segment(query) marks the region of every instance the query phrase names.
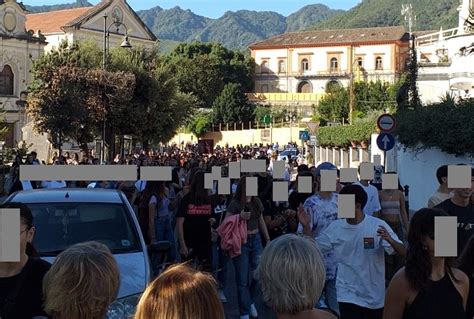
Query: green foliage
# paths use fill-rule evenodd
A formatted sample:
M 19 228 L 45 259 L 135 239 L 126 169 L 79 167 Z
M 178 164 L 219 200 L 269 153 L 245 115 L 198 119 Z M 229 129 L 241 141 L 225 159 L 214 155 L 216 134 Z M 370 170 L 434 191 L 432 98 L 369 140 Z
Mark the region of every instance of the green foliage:
M 323 118 L 327 121 L 340 122 L 347 122 L 349 115 L 349 90 L 346 88 L 341 88 L 324 96 L 321 100 L 319 104 L 319 112 L 322 118 Z
M 263 121 L 266 115 L 272 117 L 272 108 L 269 106 L 267 106 L 257 105 L 254 112 L 256 121 L 263 124 L 264 123 Z
M 353 117 L 354 119 L 366 117 L 370 113 L 374 111 L 382 112 L 386 110 L 393 111 L 396 107 L 396 93 L 400 85 L 399 83 L 392 85 L 386 82 L 376 81 L 378 82 L 359 82 L 355 83 L 354 88 L 355 100 Z M 342 123 L 347 123 L 349 115 L 349 88 L 340 87 L 331 89 L 331 93 L 327 94 L 320 102 L 318 111 L 323 120 Z
M 240 85 L 236 83 L 230 83 L 225 86 L 221 93 L 216 99 L 212 107 L 213 113 L 213 123 L 247 123 L 254 120 L 254 108 L 252 104 L 250 104 Z
M 197 99 L 197 107 L 202 108 L 207 108 L 211 107 L 214 101 L 227 83 L 239 83 L 246 92 L 252 91 L 253 87 L 254 61 L 250 56 L 239 52 L 230 51 L 221 45 L 216 43 L 202 43 L 196 42 L 191 44 L 180 44 L 165 60 L 171 72 L 176 80 L 179 90 L 185 93 L 192 93 Z
M 403 108 L 398 111 L 396 115 L 397 121 L 397 132 L 398 139 L 405 147 L 417 150 L 422 150 L 432 148 L 438 148 L 447 153 L 458 155 L 474 155 L 474 99 L 463 100 L 453 103 L 454 101 L 450 99 L 444 99 L 443 101 L 415 109 Z
M 199 138 L 200 137 L 209 131 L 211 124 L 211 120 L 212 116 L 211 112 L 210 112 L 206 110 L 202 110 L 202 111 L 197 112 L 197 114 L 195 115 L 187 126 L 187 130 L 191 132 Z
M 405 25 L 404 17 L 400 14 L 401 6 L 408 2 L 404 0 L 363 0 L 358 5 L 347 11 L 316 24 L 314 28 L 319 29 L 335 29 L 375 27 Z M 459 5 L 459 0 L 412 0 L 413 10 L 417 18 L 415 26 L 415 30 L 439 30 L 441 26 L 445 29 L 452 28 L 457 26 L 458 15 L 457 8 Z
M 376 123 L 369 121 L 362 121 L 353 125 L 328 126 L 324 127 L 320 127 L 318 131 L 318 145 L 325 147 L 336 147 L 343 148 L 349 146 L 351 141 L 360 142 L 365 141 L 369 141 L 372 133 L 376 132 Z

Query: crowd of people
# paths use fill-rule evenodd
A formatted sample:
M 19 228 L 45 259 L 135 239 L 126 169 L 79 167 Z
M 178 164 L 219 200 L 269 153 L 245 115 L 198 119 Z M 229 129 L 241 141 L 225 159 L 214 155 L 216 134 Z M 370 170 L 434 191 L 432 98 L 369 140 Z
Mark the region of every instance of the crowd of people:
M 214 166 L 225 166 L 230 162 L 242 159 L 264 159 L 270 169 L 276 159 L 278 145 L 243 146 L 218 148 L 211 155 L 200 155 L 195 146 L 171 147 L 156 153 L 133 155 L 134 160 L 116 158 L 115 164 L 168 165 L 173 167 L 172 180 L 168 182 L 113 183 L 96 181 L 94 187 L 120 188 L 124 191 L 135 208 L 145 242 L 149 245 L 165 240 L 172 244 L 166 255 L 152 255 L 151 262 L 155 278 L 140 299 L 134 318 L 151 318 L 220 319 L 225 317 L 223 305 L 227 300 L 225 293 L 228 267 L 234 266 L 240 318 L 316 319 L 321 318 L 364 319 L 474 319 L 474 167 L 471 188 L 451 189 L 447 188 L 447 166 L 440 167 L 436 173 L 440 186 L 428 201 L 426 207 L 409 216 L 401 186 L 396 190 L 381 189 L 382 167 L 375 167 L 373 180 L 362 179 L 355 183 L 340 183 L 338 167 L 327 162 L 313 168 L 299 161 L 293 165 L 298 177 L 293 181 L 288 178 L 288 202 L 273 201 L 273 181 L 285 181 L 273 177 L 271 171 L 243 175 L 238 179 L 231 179 L 231 195 L 218 195 L 216 182 L 212 189 L 205 188 L 205 174 L 211 172 Z M 35 230 L 32 213 L 25 204 L 8 202 L 4 207 L 21 208 L 21 259 L 19 263 L 0 263 L 0 318 L 103 318 L 108 306 L 116 297 L 119 283 L 117 266 L 107 247 L 95 242 L 82 243 L 68 248 L 59 255 L 52 266 L 38 258 L 31 244 Z M 456 216 L 458 220 L 458 258 L 439 257 L 434 254 L 435 219 L 439 216 Z M 356 200 L 352 218 L 338 219 L 340 195 L 351 195 Z M 322 170 L 336 170 L 338 178 L 336 191 L 321 191 Z M 257 178 L 257 193 L 249 196 L 247 190 L 247 177 Z M 312 191 L 303 192 L 298 185 L 310 178 Z M 74 155 L 72 160 L 57 158 L 58 164 L 80 164 Z M 158 266 L 164 260 L 174 265 L 161 273 Z M 30 165 L 38 161 L 31 154 Z M 223 168 L 223 177 L 229 173 Z

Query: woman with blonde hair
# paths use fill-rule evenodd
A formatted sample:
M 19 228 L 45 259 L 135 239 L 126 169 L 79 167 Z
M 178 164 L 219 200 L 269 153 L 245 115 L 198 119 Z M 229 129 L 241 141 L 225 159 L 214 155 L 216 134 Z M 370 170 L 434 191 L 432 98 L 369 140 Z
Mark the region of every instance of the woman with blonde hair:
M 276 314 L 266 313 L 264 318 L 292 319 L 336 319 L 335 315 L 328 310 L 316 309 L 314 307 L 321 295 L 325 284 L 326 272 L 323 258 L 314 239 L 291 234 L 287 234 L 277 238 L 264 249 L 255 276 L 259 283 L 261 290 L 261 297 L 267 307 Z
M 216 287 L 218 287 L 214 279 L 211 275 L 198 271 L 183 264 L 179 264 L 169 268 L 150 284 L 144 293 L 138 305 L 135 319 L 225 319 L 223 307 L 219 299 Z
M 96 242 L 87 242 L 73 245 L 58 255 L 49 271 L 44 278 L 43 291 L 45 298 L 45 311 L 54 319 L 85 319 L 103 319 L 107 312 L 108 306 L 117 298 L 120 282 L 120 275 L 117 263 L 106 245 Z

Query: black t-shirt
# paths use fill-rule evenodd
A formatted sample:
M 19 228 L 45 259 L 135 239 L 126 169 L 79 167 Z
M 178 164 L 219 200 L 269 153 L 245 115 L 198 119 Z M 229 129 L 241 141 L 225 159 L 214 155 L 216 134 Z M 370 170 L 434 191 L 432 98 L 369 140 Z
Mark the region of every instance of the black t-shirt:
M 185 243 L 189 247 L 206 246 L 211 244 L 211 231 L 209 219 L 215 217 L 213 203 L 199 205 L 191 203 L 191 199 L 189 193 L 183 197 L 178 207 L 177 217 L 181 217 L 185 218 L 183 227 Z
M 273 220 L 279 217 L 286 209 L 287 208 L 283 205 L 278 205 L 273 201 L 268 200 L 263 203 L 264 209 L 263 215 L 268 216 Z M 268 228 L 269 235 L 271 240 L 272 240 L 288 232 L 288 224 L 285 218 L 285 221 L 279 226 L 272 229 Z
M 30 257 L 24 267 L 22 273 L 26 271 L 27 273 L 24 279 L 21 287 L 15 299 L 15 303 L 8 314 L 1 319 L 30 319 L 36 316 L 47 316 L 42 307 L 43 302 L 42 285 L 44 276 L 51 266 L 48 262 L 37 258 L 32 258 Z M 21 274 L 21 273 L 11 277 L 0 278 L 0 315 L 4 308 L 9 294 L 16 286 Z
M 470 203 L 469 205 L 465 207 L 459 206 L 453 203 L 451 199 L 448 199 L 434 207 L 436 208 L 444 210 L 448 215 L 457 217 L 458 227 L 458 255 L 459 257 L 462 251 L 470 237 L 474 235 L 474 205 Z

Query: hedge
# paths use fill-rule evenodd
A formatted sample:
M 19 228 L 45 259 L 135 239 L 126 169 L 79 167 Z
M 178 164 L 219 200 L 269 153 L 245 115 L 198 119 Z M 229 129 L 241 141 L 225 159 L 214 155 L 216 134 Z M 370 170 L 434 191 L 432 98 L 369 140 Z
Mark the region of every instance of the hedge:
M 331 126 L 323 127 L 319 128 L 318 135 L 318 144 L 323 147 L 334 147 L 343 148 L 348 147 L 351 143 L 351 141 L 358 142 L 366 141 L 370 141 L 371 135 L 373 133 L 376 131 L 376 124 L 371 121 L 367 121 L 352 125 L 336 126 Z
M 403 108 L 396 113 L 397 127 L 396 134 L 400 142 L 407 148 L 411 148 L 417 150 L 421 150 L 433 148 L 438 148 L 442 151 L 450 154 L 461 155 L 474 155 L 474 99 L 457 101 L 445 101 L 414 109 Z

